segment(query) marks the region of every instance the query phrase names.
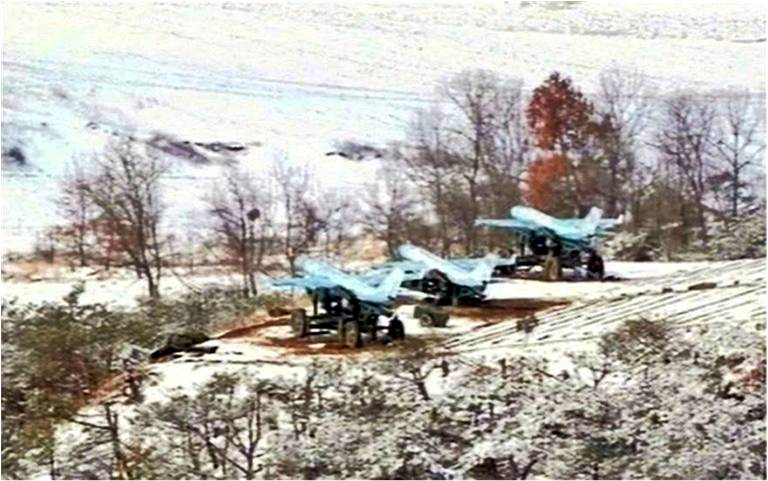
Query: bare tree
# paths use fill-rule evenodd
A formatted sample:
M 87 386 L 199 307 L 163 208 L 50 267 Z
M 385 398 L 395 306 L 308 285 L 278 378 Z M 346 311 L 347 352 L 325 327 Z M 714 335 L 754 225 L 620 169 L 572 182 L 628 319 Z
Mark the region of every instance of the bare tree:
M 209 210 L 214 218 L 213 230 L 228 255 L 237 265 L 242 276 L 242 284 L 243 292 L 246 297 L 258 294 L 254 273 L 259 270 L 266 251 L 271 241 L 269 233 L 269 220 L 262 215 L 271 209 L 271 199 L 268 190 L 260 187 L 252 176 L 232 166 L 225 172 L 223 182 L 217 183 L 207 199 Z M 259 236 L 256 235 L 256 224 L 259 224 Z
M 113 264 L 113 261 L 117 261 L 121 255 L 120 242 L 117 234 L 118 230 L 114 224 L 114 220 L 102 213 L 98 213 L 92 222 L 92 226 L 95 238 L 95 245 L 97 256 L 97 260 L 101 262 L 105 270 L 109 270 Z
M 660 161 L 669 163 L 676 168 L 676 174 L 682 179 L 686 192 L 692 201 L 695 212 L 695 221 L 699 231 L 699 238 L 707 243 L 706 198 L 708 191 L 708 180 L 712 167 L 712 140 L 716 112 L 706 99 L 688 94 L 677 94 L 665 99 L 663 117 L 657 137 L 657 147 L 662 156 Z M 681 215 L 685 224 L 687 214 L 684 210 Z
M 397 247 L 406 240 L 408 226 L 414 213 L 415 200 L 412 193 L 413 187 L 409 182 L 407 175 L 398 165 L 396 160 L 392 158 L 392 162 L 382 166 L 377 177 L 380 181 L 375 184 L 366 192 L 363 201 L 367 208 L 363 221 L 365 228 L 386 244 L 388 254 L 391 258 L 395 257 Z
M 472 254 L 480 247 L 475 222 L 481 213 L 501 215 L 520 198 L 520 175 L 530 149 L 523 113 L 521 82 L 502 79 L 492 72 L 484 70 L 472 70 L 462 72 L 442 83 L 437 91 L 441 107 L 419 112 L 411 126 L 409 140 L 413 149 L 405 157 L 412 178 L 426 195 L 437 217 L 442 253 L 448 254 L 456 236 L 466 254 Z
M 317 222 L 315 227 L 318 231 L 318 242 L 322 244 L 326 255 L 333 254 L 340 255 L 348 239 L 347 234 L 352 232 L 356 220 L 353 214 L 353 199 L 348 195 L 330 190 L 326 190 L 320 193 L 319 197 L 315 203 L 316 207 Z
M 100 413 L 88 414 L 76 414 L 68 419 L 72 422 L 83 427 L 84 440 L 77 444 L 71 453 L 73 463 L 78 468 L 82 465 L 88 465 L 90 470 L 94 470 L 113 479 L 136 479 L 142 460 L 142 453 L 125 441 L 126 436 L 122 432 L 118 413 L 108 402 L 101 405 Z M 83 477 L 95 477 L 92 471 L 70 473 L 76 478 Z M 108 447 L 110 456 L 103 456 L 103 450 Z
M 484 182 L 483 198 L 481 210 L 484 215 L 495 218 L 507 216 L 510 207 L 520 202 L 522 196 L 521 187 L 521 177 L 532 154 L 532 147 L 529 128 L 525 120 L 525 107 L 521 80 L 507 80 L 497 85 L 496 99 L 492 114 L 492 126 L 487 139 L 486 150 L 488 154 L 483 164 Z M 509 245 L 509 236 L 503 231 L 486 229 L 479 232 L 484 232 L 488 249 Z
M 416 116 L 409 129 L 409 139 L 412 149 L 404 154 L 404 160 L 409 177 L 421 192 L 424 199 L 431 207 L 437 223 L 438 251 L 444 256 L 449 254 L 453 243 L 453 238 L 451 226 L 451 215 L 447 200 L 449 191 L 451 187 L 452 163 L 448 151 L 448 140 L 445 133 L 445 117 L 439 109 L 435 108 L 428 110 L 421 110 L 417 112 Z M 426 217 L 427 212 L 421 213 Z
M 68 222 L 68 226 L 65 230 L 65 238 L 71 243 L 72 249 L 76 254 L 81 267 L 86 267 L 88 259 L 87 253 L 88 243 L 88 237 L 95 214 L 95 207 L 87 191 L 87 184 L 88 178 L 82 166 L 77 162 L 73 162 L 71 169 L 67 171 L 62 180 L 62 186 L 59 204 L 61 213 Z
M 448 101 L 447 134 L 450 140 L 449 149 L 456 178 L 463 186 L 461 199 L 464 209 L 454 210 L 461 228 L 465 253 L 471 254 L 477 247 L 476 230 L 473 223 L 480 215 L 484 184 L 489 180 L 503 180 L 513 173 L 513 165 L 522 153 L 519 137 L 515 136 L 513 129 L 522 125 L 521 96 L 520 83 L 516 81 L 506 82 L 492 72 L 485 70 L 469 70 L 460 73 L 442 84 L 438 92 Z
M 266 381 L 257 381 L 245 387 L 242 377 L 223 374 L 214 376 L 194 398 L 183 396 L 173 398 L 173 402 L 151 406 L 151 415 L 181 439 L 170 444 L 180 449 L 186 461 L 185 466 L 194 476 L 210 477 L 217 470 L 222 478 L 231 479 L 237 477 L 252 479 L 263 469 L 258 460 L 264 455 L 263 440 L 269 424 L 274 424 L 274 414 L 271 408 L 276 389 L 275 385 Z M 240 392 L 244 387 L 248 391 Z M 206 466 L 205 457 L 209 460 Z
M 765 149 L 763 124 L 764 118 L 764 112 L 759 111 L 758 107 L 748 91 L 728 93 L 720 103 L 721 110 L 716 126 L 716 136 L 713 140 L 717 158 L 723 167 L 718 166 L 718 173 L 712 181 L 727 188 L 729 205 L 729 213 L 732 218 L 738 217 L 740 204 L 744 198 L 744 191 L 747 186 L 746 172 L 755 162 L 761 158 Z
M 310 196 L 310 174 L 307 166 L 298 166 L 290 164 L 284 153 L 278 153 L 275 158 L 271 175 L 276 185 L 276 199 L 280 206 L 283 218 L 279 236 L 291 274 L 296 275 L 296 260 L 318 242 L 318 237 L 322 224 L 317 207 Z
M 652 89 L 644 75 L 635 69 L 629 71 L 614 67 L 604 72 L 600 75 L 596 100 L 597 107 L 604 117 L 604 123 L 610 126 L 603 144 L 606 159 L 607 183 L 604 194 L 606 214 L 613 217 L 625 210 L 639 192 L 637 173 L 638 151 L 641 147 L 641 139 L 648 126 L 651 115 L 652 104 L 649 100 L 649 94 Z
M 108 146 L 105 153 L 95 158 L 92 167 L 92 173 L 85 187 L 84 191 L 99 211 L 99 217 L 113 229 L 121 250 L 128 256 L 138 276 L 145 279 L 150 297 L 159 299 L 160 293 L 159 288 L 162 270 L 160 226 L 163 210 L 160 185 L 161 177 L 167 170 L 167 165 L 163 160 L 146 151 L 142 152 L 130 141 L 119 141 Z

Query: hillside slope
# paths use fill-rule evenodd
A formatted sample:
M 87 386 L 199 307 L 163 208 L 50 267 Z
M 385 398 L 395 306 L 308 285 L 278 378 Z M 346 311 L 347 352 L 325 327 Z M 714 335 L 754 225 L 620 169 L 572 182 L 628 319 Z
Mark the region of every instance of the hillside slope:
M 563 9 L 548 4 L 491 2 L 470 5 L 448 4 L 441 7 L 384 5 L 138 5 L 10 4 L 4 8 L 3 59 L 3 152 L 15 147 L 24 155 L 24 166 L 4 161 L 2 191 L 4 204 L 3 231 L 7 250 L 27 250 L 46 227 L 60 220 L 54 203 L 57 180 L 72 160 L 86 158 L 101 150 L 108 138 L 133 136 L 147 140 L 159 135 L 184 145 L 233 142 L 243 150 L 213 155 L 230 159 L 256 171 L 266 172 L 276 154 L 315 167 L 320 182 L 334 189 L 357 189 L 375 174 L 379 160 L 362 163 L 328 155 L 338 141 L 353 140 L 378 147 L 402 138 L 414 109 L 431 105 L 438 81 L 466 68 L 485 68 L 522 79 L 529 90 L 554 70 L 564 71 L 588 93 L 602 70 L 614 66 L 641 70 L 657 85 L 659 94 L 677 89 L 716 90 L 731 88 L 764 88 L 764 10 L 753 6 L 725 7 L 705 4 L 696 8 L 653 5 L 641 8 L 579 3 Z M 179 166 L 171 187 L 172 218 L 200 219 L 199 199 L 217 173 L 217 166 L 192 165 L 182 156 L 174 156 Z

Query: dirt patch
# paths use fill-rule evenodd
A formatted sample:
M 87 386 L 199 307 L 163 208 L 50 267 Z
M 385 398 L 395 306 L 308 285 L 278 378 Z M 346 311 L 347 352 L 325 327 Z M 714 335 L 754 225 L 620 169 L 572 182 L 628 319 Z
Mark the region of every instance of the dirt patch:
M 494 323 L 506 320 L 512 318 L 524 318 L 534 314 L 540 311 L 559 306 L 564 306 L 569 303 L 565 301 L 532 299 L 505 299 L 503 300 L 491 300 L 479 306 L 468 306 L 452 307 L 446 308 L 447 312 L 452 316 L 481 320 L 487 323 Z
M 265 329 L 273 327 L 287 327 L 291 324 L 289 317 L 271 318 L 263 316 L 254 316 L 247 319 L 247 324 L 231 328 L 213 339 L 228 339 L 254 343 L 283 350 L 294 355 L 352 356 L 370 353 L 379 353 L 396 356 L 400 356 L 414 353 L 445 340 L 445 336 L 415 336 L 406 334 L 405 339 L 399 341 L 386 343 L 381 340 L 372 341 L 366 336 L 362 347 L 353 349 L 338 341 L 335 331 L 315 332 L 309 337 L 297 338 L 287 332 L 285 337 L 271 331 L 264 332 Z M 492 300 L 480 306 L 449 307 L 444 309 L 452 316 L 481 321 L 483 326 L 511 319 L 524 319 L 540 311 L 554 307 L 568 305 L 566 301 L 558 301 L 534 299 Z
M 443 339 L 438 337 L 408 336 L 404 339 L 394 342 L 384 342 L 383 337 L 373 341 L 366 335 L 361 347 L 354 349 L 346 346 L 338 340 L 336 333 L 332 331 L 315 331 L 309 337 L 298 338 L 289 333 L 287 337 L 276 335 L 272 332 L 264 333 L 265 329 L 273 327 L 287 327 L 291 324 L 288 316 L 275 319 L 262 318 L 242 326 L 230 329 L 211 339 L 228 340 L 234 340 L 282 349 L 296 355 L 317 355 L 348 356 L 366 353 L 377 352 L 399 354 L 415 351 L 422 349 Z
M 289 326 L 289 320 L 286 316 L 281 318 L 273 319 L 263 319 L 247 325 L 231 329 L 213 338 L 216 339 L 247 338 L 257 336 L 260 331 L 268 327 L 283 326 Z
M 333 334 L 325 336 L 312 336 L 308 338 L 300 338 L 292 337 L 288 338 L 266 337 L 262 340 L 265 345 L 287 349 L 293 354 L 310 355 L 351 356 L 370 353 L 385 353 L 395 355 L 421 350 L 439 340 L 431 338 L 408 336 L 401 340 L 392 342 L 373 341 L 367 340 L 360 348 L 350 348 L 339 342 Z M 316 344 L 323 344 L 321 347 Z

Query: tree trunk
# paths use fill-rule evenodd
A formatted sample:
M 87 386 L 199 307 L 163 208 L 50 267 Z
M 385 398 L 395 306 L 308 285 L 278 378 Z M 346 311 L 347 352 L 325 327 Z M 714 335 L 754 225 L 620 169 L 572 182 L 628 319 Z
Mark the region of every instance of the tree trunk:
M 732 218 L 736 218 L 738 214 L 739 182 L 740 172 L 738 161 L 738 153 L 736 151 L 733 165 L 732 180 L 732 197 L 731 214 Z
M 250 289 L 250 293 L 252 296 L 256 296 L 258 294 L 257 287 L 255 279 L 255 276 L 253 272 L 249 272 L 248 275 L 248 281 Z
M 156 300 L 160 298 L 159 287 L 157 280 L 155 278 L 150 266 L 148 265 L 142 266 L 143 273 L 146 279 L 148 291 L 149 295 L 151 299 Z

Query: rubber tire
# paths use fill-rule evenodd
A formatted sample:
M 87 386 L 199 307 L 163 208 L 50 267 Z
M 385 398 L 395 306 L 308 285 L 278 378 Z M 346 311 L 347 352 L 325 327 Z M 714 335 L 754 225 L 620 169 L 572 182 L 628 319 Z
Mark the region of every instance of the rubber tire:
M 605 275 L 604 262 L 601 256 L 595 253 L 595 257 L 599 260 L 599 268 L 593 270 L 593 266 L 589 262 L 587 265 L 588 278 L 592 279 L 603 280 Z
M 452 292 L 450 298 L 450 305 L 453 307 L 457 307 L 461 306 L 462 303 L 460 297 L 454 292 Z M 455 288 L 452 288 L 451 291 L 454 291 Z
M 434 318 L 433 316 L 433 326 L 438 328 L 442 328 L 446 327 L 449 319 L 448 316 L 442 316 L 439 318 Z
M 434 327 L 435 323 L 434 324 L 434 320 L 431 315 L 427 314 L 422 314 L 419 318 L 419 322 L 422 327 Z
M 561 280 L 562 276 L 562 271 L 559 258 L 554 256 L 548 256 L 545 261 L 544 268 L 544 274 L 545 280 L 550 281 L 557 281 Z
M 337 320 L 337 335 L 338 341 L 341 345 L 345 343 L 345 334 L 346 330 L 345 326 L 346 322 L 342 319 Z
M 398 318 L 393 318 L 390 322 L 388 330 L 388 334 L 391 340 L 397 340 L 401 339 L 405 337 L 405 331 L 403 323 Z
M 357 348 L 361 346 L 361 341 L 360 326 L 357 321 L 349 321 L 345 323 L 344 330 L 344 343 L 347 347 L 352 348 Z
M 293 332 L 295 336 L 301 338 L 306 337 L 309 333 L 309 322 L 307 318 L 306 310 L 302 308 L 300 309 L 296 309 L 292 311 L 290 316 L 291 320 L 291 327 Z
M 378 335 L 378 320 L 379 316 L 374 314 L 369 317 L 367 323 L 366 328 L 370 328 L 371 341 L 376 342 Z

